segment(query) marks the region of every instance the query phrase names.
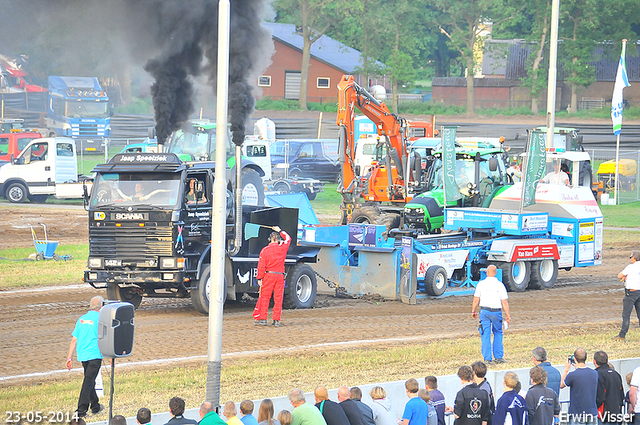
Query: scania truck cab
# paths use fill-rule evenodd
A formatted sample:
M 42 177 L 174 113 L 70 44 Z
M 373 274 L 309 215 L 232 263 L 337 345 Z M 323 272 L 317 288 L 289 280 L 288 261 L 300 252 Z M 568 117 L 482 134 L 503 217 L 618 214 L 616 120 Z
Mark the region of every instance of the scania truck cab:
M 174 153 L 137 153 L 133 154 L 117 154 L 106 164 L 99 165 L 93 170 L 96 175 L 89 203 L 89 251 L 88 266 L 83 279 L 97 289 L 106 288 L 108 298 L 131 302 L 136 308 L 144 297 L 169 298 L 191 298 L 195 309 L 203 314 L 208 312 L 211 275 L 210 258 L 213 188 L 215 177 L 215 163 L 208 161 L 184 162 Z M 289 307 L 307 308 L 313 306 L 316 290 L 316 280 L 314 271 L 307 263 L 315 262 L 318 249 L 297 246 L 297 210 L 286 208 L 267 208 L 261 205 L 242 205 L 239 226 L 232 193 L 232 169 L 227 165 L 225 178 L 227 182 L 226 229 L 225 291 L 227 299 L 236 300 L 246 293 L 256 296 L 260 290 L 255 278 L 260 249 L 267 244 L 271 229 L 261 227 L 259 236 L 246 240 L 242 235 L 245 223 L 277 225 L 288 232 L 293 239 L 286 262 L 287 275 L 284 304 Z

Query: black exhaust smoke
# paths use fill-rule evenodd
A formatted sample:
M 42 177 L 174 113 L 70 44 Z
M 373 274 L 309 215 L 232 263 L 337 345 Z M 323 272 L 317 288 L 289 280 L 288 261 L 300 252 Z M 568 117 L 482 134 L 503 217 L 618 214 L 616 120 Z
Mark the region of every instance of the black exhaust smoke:
M 198 45 L 192 42 L 181 52 L 164 59 L 154 59 L 149 61 L 144 69 L 154 77 L 155 81 L 151 88 L 156 125 L 156 136 L 159 144 L 164 144 L 172 132 L 178 128 L 181 124 L 189 119 L 189 115 L 193 110 L 193 87 L 188 75 L 198 75 L 200 71 L 200 65 L 202 61 L 202 51 Z
M 159 1 L 164 7 L 157 7 L 154 11 L 161 22 L 175 22 L 179 28 L 190 27 L 190 31 L 182 32 L 170 30 L 162 44 L 162 51 L 157 57 L 149 61 L 145 68 L 155 79 L 152 92 L 158 142 L 162 143 L 194 113 L 193 90 L 190 78 L 206 74 L 209 83 L 215 91 L 217 84 L 218 20 L 217 0 L 198 0 L 176 4 L 174 0 Z M 254 110 L 255 104 L 251 83 L 269 64 L 272 48 L 270 32 L 260 24 L 269 12 L 268 0 L 230 0 L 230 14 L 229 105 L 229 120 L 233 134 L 233 142 L 238 145 L 243 143 L 245 132 L 245 124 Z M 185 8 L 203 12 L 185 14 Z M 203 57 L 208 60 L 202 68 Z

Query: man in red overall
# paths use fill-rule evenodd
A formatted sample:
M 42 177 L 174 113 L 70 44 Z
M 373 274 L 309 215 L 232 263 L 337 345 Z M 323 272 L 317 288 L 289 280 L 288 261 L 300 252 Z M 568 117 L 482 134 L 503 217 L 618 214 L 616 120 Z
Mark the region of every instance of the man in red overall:
M 260 326 L 267 326 L 267 316 L 270 300 L 273 292 L 274 303 L 272 316 L 273 320 L 272 325 L 278 327 L 280 324 L 285 278 L 284 268 L 286 255 L 291 241 L 291 237 L 277 226 L 273 226 L 274 231 L 270 236 L 270 243 L 262 249 L 259 259 L 257 271 L 257 280 L 260 287 L 260 294 L 253 313 L 254 320 L 254 324 Z

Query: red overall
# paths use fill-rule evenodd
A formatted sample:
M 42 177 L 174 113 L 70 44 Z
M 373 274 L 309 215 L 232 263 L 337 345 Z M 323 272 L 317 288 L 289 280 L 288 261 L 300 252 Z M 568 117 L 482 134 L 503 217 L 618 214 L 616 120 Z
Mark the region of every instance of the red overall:
M 279 243 L 277 242 L 272 242 L 263 249 L 260 254 L 257 271 L 257 279 L 262 281 L 262 285 L 260 288 L 259 298 L 254 309 L 253 316 L 255 320 L 266 320 L 269 305 L 272 294 L 274 299 L 273 314 L 273 320 L 280 321 L 285 280 L 284 278 L 285 260 L 288 249 L 291 242 L 291 238 L 285 231 L 281 231 L 280 234 L 284 241 Z

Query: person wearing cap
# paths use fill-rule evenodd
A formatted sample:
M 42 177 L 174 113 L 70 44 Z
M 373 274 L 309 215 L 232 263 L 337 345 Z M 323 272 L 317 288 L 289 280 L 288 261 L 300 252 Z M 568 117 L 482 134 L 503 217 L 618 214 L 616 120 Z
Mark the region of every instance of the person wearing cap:
M 260 287 L 259 297 L 253 313 L 254 324 L 258 326 L 266 326 L 269 303 L 273 293 L 274 304 L 272 315 L 273 320 L 272 325 L 277 327 L 281 325 L 280 321 L 281 317 L 285 278 L 285 261 L 288 249 L 291 242 L 291 237 L 277 225 L 273 227 L 274 232 L 270 233 L 270 243 L 261 250 L 257 270 L 257 280 Z
M 620 340 L 624 341 L 630 325 L 630 316 L 632 311 L 635 306 L 637 316 L 640 323 L 640 251 L 633 251 L 630 256 L 630 263 L 616 276 L 625 283 L 625 295 L 623 299 L 622 324 L 621 329 L 618 335 L 613 338 L 616 340 Z
M 496 363 L 504 363 L 503 332 L 503 319 L 502 310 L 504 309 L 506 322 L 510 323 L 511 319 L 506 288 L 502 282 L 496 278 L 497 270 L 496 265 L 489 265 L 486 271 L 487 277 L 479 282 L 475 290 L 472 306 L 472 319 L 479 319 L 479 330 L 481 337 L 481 352 L 485 363 L 492 364 L 494 357 Z M 494 338 L 492 347 L 491 338 L 492 331 Z

